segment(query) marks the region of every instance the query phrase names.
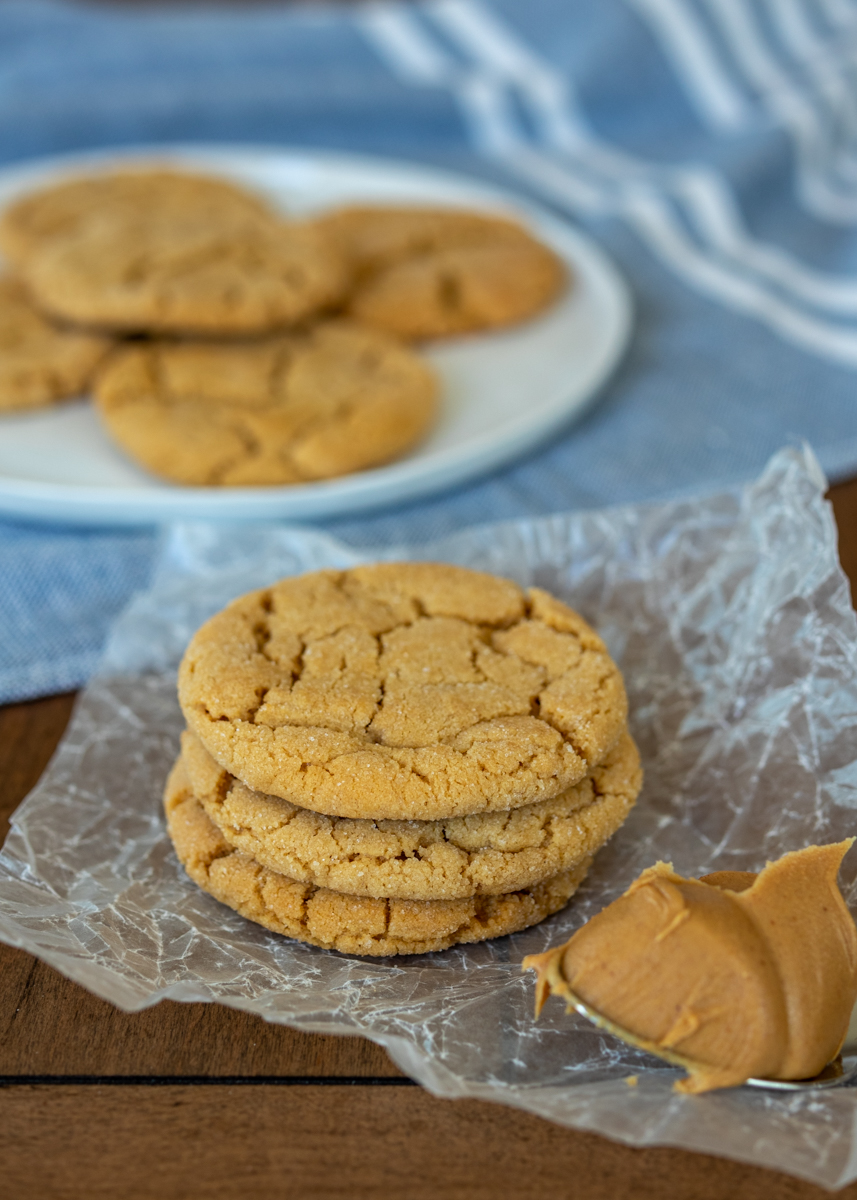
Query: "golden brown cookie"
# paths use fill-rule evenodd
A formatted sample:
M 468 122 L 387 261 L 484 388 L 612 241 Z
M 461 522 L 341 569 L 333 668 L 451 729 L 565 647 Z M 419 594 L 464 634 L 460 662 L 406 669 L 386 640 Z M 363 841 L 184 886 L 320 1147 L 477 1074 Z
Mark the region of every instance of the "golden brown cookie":
M 107 221 L 171 221 L 176 218 L 185 219 L 190 212 L 201 225 L 209 221 L 273 215 L 268 205 L 260 198 L 225 179 L 159 167 L 92 173 L 72 178 L 27 194 L 0 213 L 0 251 L 14 264 L 20 267 L 36 252 L 44 249 L 48 243 L 76 236 L 83 230 Z
M 542 310 L 557 297 L 566 279 L 566 271 L 555 254 L 514 221 L 459 210 L 380 208 L 345 208 L 319 219 L 316 225 L 339 243 L 352 265 L 357 283 L 348 310 L 360 319 L 407 338 L 432 338 L 506 326 L 523 320 Z
M 428 207 L 371 205 L 341 207 L 316 218 L 316 225 L 329 237 L 334 238 L 350 261 L 354 272 L 361 278 L 411 258 L 456 248 L 532 241 L 530 235 L 515 220 L 464 209 Z
M 299 881 L 355 895 L 423 900 L 462 899 L 478 895 L 493 895 L 528 888 L 591 857 L 617 830 L 632 808 L 643 780 L 637 749 L 626 732 L 601 765 L 577 785 L 558 796 L 506 812 L 481 814 L 430 822 L 331 818 L 252 790 L 229 774 L 213 760 L 193 733 L 183 733 L 181 760 L 196 798 L 227 842 L 263 865 Z
M 381 333 L 344 321 L 332 321 L 301 332 L 246 343 L 154 342 L 122 348 L 105 366 L 96 385 L 96 406 L 109 432 L 130 455 L 154 473 L 182 483 L 204 485 L 273 485 L 328 478 L 378 465 L 404 454 L 428 432 L 437 409 L 437 384 L 432 370 L 413 352 Z
M 453 945 L 481 941 L 525 929 L 564 907 L 586 875 L 591 859 L 536 886 L 503 895 L 454 900 L 413 901 L 349 895 L 296 881 L 261 865 L 250 856 L 227 844 L 194 795 L 180 760 L 168 778 L 164 799 L 170 836 L 182 865 L 196 885 L 247 918 L 274 931 L 316 946 L 356 955 L 377 956 L 424 953 L 445 949 Z
M 33 306 L 23 286 L 9 276 L 0 279 L 0 411 L 37 408 L 80 395 L 85 391 L 96 367 L 112 344 L 110 339 L 62 327 L 42 316 Z
M 249 335 L 282 329 L 343 299 L 349 276 L 339 252 L 311 226 L 264 216 L 202 218 L 193 208 L 171 214 L 171 220 L 149 219 L 144 215 L 126 219 L 114 218 L 82 227 L 76 234 L 48 242 L 42 249 L 33 250 L 21 267 L 22 277 L 41 307 L 60 318 L 101 329 L 203 335 Z
M 348 311 L 361 320 L 408 339 L 435 338 L 498 328 L 517 323 L 541 311 L 558 296 L 562 275 L 553 254 L 536 243 L 457 248 L 414 258 L 384 270 L 356 289 Z
M 624 731 L 627 705 L 622 678 L 600 638 L 580 616 L 540 588 L 524 591 L 507 579 L 440 563 L 394 563 L 310 573 L 243 596 L 207 622 L 190 641 L 179 671 L 179 694 L 186 721 L 215 760 L 250 787 L 328 815 L 376 819 L 430 820 L 514 808 L 561 794 L 602 761 Z

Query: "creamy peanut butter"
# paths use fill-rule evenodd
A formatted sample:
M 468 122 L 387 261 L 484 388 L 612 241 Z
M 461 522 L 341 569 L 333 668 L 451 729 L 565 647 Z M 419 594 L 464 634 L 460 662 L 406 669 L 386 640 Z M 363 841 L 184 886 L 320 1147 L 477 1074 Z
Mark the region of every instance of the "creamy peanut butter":
M 699 879 L 685 879 L 661 862 L 643 872 L 624 895 L 594 917 L 564 945 L 524 960 L 523 967 L 537 970 L 536 1015 L 550 992 L 564 996 L 570 1006 L 579 999 L 627 1033 L 633 1043 L 686 1067 L 690 1075 L 675 1086 L 681 1091 L 694 1093 L 740 1084 L 749 1078 L 802 1079 L 816 1075 L 840 1052 L 857 994 L 857 929 L 836 883 L 839 867 L 854 838 L 840 843 L 788 853 L 756 875 L 745 872 L 718 872 Z

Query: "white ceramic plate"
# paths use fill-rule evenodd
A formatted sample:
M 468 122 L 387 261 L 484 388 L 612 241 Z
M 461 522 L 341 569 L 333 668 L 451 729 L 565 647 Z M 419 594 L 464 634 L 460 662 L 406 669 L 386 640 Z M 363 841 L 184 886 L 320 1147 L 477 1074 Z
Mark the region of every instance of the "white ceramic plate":
M 454 339 L 426 350 L 443 381 L 443 414 L 432 436 L 410 456 L 389 466 L 326 482 L 263 488 L 178 487 L 163 483 L 134 466 L 108 439 L 85 399 L 32 414 L 0 416 L 0 509 L 2 513 L 67 523 L 149 524 L 179 519 L 219 519 L 310 518 L 358 511 L 410 500 L 462 483 L 517 458 L 583 413 L 619 360 L 629 336 L 632 312 L 628 288 L 612 263 L 585 235 L 540 209 L 505 192 L 456 175 L 411 164 L 319 152 L 233 147 L 148 147 L 142 150 L 71 156 L 0 172 L 0 207 L 25 191 L 85 169 L 155 159 L 221 173 L 259 189 L 292 213 L 304 213 L 354 200 L 469 206 L 517 215 L 570 265 L 575 285 L 543 316 L 507 332 Z

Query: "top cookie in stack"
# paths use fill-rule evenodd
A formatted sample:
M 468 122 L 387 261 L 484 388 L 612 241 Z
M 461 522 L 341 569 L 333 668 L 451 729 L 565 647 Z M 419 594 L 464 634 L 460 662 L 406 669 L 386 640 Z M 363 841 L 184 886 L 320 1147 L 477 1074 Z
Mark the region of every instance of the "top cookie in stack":
M 621 675 L 597 635 L 578 615 L 540 588 L 523 591 L 508 580 L 440 563 L 375 564 L 293 578 L 236 600 L 197 632 L 182 661 L 178 693 L 189 729 L 165 796 L 173 839 L 187 870 L 201 886 L 254 920 L 302 940 L 359 954 L 417 953 L 522 929 L 563 906 L 583 877 L 597 848 L 618 828 L 636 798 L 641 780 L 637 753 L 626 727 L 626 700 Z

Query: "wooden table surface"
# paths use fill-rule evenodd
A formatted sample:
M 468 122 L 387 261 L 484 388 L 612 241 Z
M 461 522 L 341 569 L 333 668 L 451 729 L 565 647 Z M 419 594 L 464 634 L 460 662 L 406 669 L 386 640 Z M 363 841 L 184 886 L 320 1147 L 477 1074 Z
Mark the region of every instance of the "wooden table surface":
M 303 1034 L 218 1005 L 165 1002 L 134 1016 L 119 1012 L 26 953 L 0 945 L 0 1196 L 5 1200 L 106 1200 L 232 1198 L 247 1196 L 389 1200 L 495 1200 L 500 1197 L 590 1200 L 762 1200 L 805 1200 L 830 1194 L 784 1175 L 671 1148 L 634 1150 L 591 1134 L 567 1130 L 522 1112 L 483 1102 L 437 1100 L 402 1076 L 381 1049 L 364 1040 Z M 64 695 L 0 708 L 0 837 L 5 837 L 7 818 L 41 774 L 66 726 L 75 697 Z M 832 489 L 843 564 L 854 586 L 857 581 L 857 480 Z M 857 1183 L 839 1194 L 857 1200 Z

